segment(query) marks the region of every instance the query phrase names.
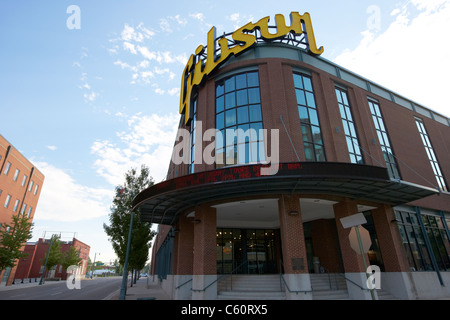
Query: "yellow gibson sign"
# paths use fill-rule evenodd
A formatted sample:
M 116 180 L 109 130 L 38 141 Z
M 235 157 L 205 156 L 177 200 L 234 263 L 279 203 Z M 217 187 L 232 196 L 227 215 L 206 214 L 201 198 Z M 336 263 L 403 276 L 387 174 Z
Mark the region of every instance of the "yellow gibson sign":
M 217 42 L 216 33 L 216 28 L 212 27 L 208 33 L 206 59 L 200 59 L 204 56 L 205 48 L 203 45 L 198 46 L 194 54 L 191 55 L 183 72 L 181 82 L 180 105 L 179 113 L 185 115 L 185 121 L 186 125 L 191 119 L 190 112 L 193 95 L 197 87 L 202 83 L 206 76 L 214 71 L 230 58 L 233 55 L 237 56 L 253 46 L 257 43 L 257 36 L 253 33 L 256 29 L 260 31 L 261 37 L 264 41 L 270 41 L 283 38 L 291 33 L 296 36 L 305 35 L 306 47 L 309 53 L 313 55 L 320 55 L 324 52 L 324 47 L 317 48 L 313 29 L 309 13 L 305 13 L 301 15 L 297 12 L 290 13 L 291 26 L 286 26 L 284 15 L 278 14 L 275 16 L 276 22 L 276 33 L 269 33 L 269 16 L 265 17 L 254 23 L 250 22 L 232 33 L 232 39 L 235 45 L 230 48 L 226 37 L 221 37 Z M 220 54 L 216 56 L 216 41 L 220 47 Z

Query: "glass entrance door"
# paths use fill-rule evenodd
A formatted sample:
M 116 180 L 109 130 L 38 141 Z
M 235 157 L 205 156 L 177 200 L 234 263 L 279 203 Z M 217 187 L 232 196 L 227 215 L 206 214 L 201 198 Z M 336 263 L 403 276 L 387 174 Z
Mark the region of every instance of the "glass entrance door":
M 221 228 L 217 230 L 217 270 L 218 274 L 230 273 L 247 274 L 260 274 L 277 273 L 277 242 L 278 233 L 276 230 L 248 229 L 223 229 Z

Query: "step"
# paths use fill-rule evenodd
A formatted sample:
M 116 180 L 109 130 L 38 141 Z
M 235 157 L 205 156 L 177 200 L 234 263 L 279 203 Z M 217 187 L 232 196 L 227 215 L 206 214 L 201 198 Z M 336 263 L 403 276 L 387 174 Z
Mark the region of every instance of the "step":
M 400 300 L 400 299 L 394 296 L 388 292 L 381 289 L 377 289 L 376 292 L 377 292 L 378 300 Z
M 286 300 L 285 292 L 261 291 L 223 291 L 218 294 L 217 299 L 220 300 Z
M 231 277 L 227 277 L 219 281 L 218 286 L 218 291 L 258 291 L 277 292 L 284 291 L 284 286 L 280 286 L 281 284 L 279 275 L 234 275 Z
M 338 274 L 310 274 L 311 287 L 316 291 L 329 290 L 347 290 L 347 283 L 344 277 L 343 277 Z
M 323 290 L 321 291 L 313 291 L 312 296 L 313 296 L 313 300 L 350 300 L 347 290 Z

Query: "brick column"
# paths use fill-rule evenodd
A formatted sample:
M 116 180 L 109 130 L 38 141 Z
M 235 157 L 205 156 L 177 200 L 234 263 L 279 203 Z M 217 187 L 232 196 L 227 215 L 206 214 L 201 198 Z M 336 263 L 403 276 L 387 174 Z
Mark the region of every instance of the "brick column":
M 174 262 L 174 283 L 173 287 L 174 291 L 173 296 L 175 300 L 186 300 L 191 299 L 192 291 L 191 292 L 192 284 L 189 280 L 192 280 L 193 274 L 193 257 L 194 231 L 194 226 L 191 219 L 187 218 L 183 215 L 181 215 L 175 229 L 175 246 L 174 253 L 175 251 Z
M 372 210 L 372 215 L 383 261 L 386 272 L 405 272 L 409 271 L 409 265 L 407 261 L 398 227 L 394 220 L 395 220 L 395 215 L 392 207 L 385 205 L 381 205 L 376 209 Z
M 279 200 L 280 235 L 281 239 L 284 271 L 284 278 L 287 284 L 286 293 L 287 299 L 312 299 L 310 279 L 308 271 L 308 264 L 307 260 L 306 249 L 300 203 L 298 195 L 282 195 Z M 295 293 L 292 291 L 302 291 L 304 292 Z M 288 289 L 292 290 L 289 293 Z
M 333 206 L 334 208 L 335 217 L 342 257 L 345 273 L 345 277 L 351 281 L 347 281 L 347 286 L 350 299 L 361 300 L 372 300 L 371 295 L 369 290 L 362 290 L 361 288 L 367 289 L 366 281 L 367 281 L 366 271 L 364 267 L 364 262 L 362 256 L 353 250 L 350 245 L 349 235 L 351 228 L 344 229 L 340 220 L 342 218 L 353 215 L 358 213 L 358 210 L 356 201 L 346 199 Z M 367 254 L 365 254 L 367 264 L 369 261 Z
M 340 219 L 348 216 L 353 215 L 358 213 L 357 204 L 356 202 L 347 199 L 334 205 L 335 218 L 338 234 L 344 268 L 345 273 L 352 272 L 365 272 L 364 267 L 362 256 L 357 254 L 350 246 L 349 234 L 351 230 L 350 228 L 344 229 L 340 221 Z M 369 261 L 368 256 L 365 261 Z
M 217 229 L 216 222 L 216 209 L 205 205 L 201 205 L 195 208 L 194 229 L 194 235 L 193 268 L 192 299 L 217 299 L 217 283 L 209 287 L 206 291 L 201 291 L 217 279 L 216 234 Z
M 181 216 L 175 228 L 175 246 L 176 250 L 175 263 L 175 275 L 193 275 L 193 256 L 194 234 L 194 226 L 191 219 Z

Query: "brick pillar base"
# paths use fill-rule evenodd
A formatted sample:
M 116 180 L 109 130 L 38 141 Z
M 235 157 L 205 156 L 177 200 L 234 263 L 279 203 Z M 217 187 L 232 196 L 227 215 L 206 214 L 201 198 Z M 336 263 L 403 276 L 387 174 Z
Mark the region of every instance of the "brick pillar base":
M 351 281 L 347 281 L 347 286 L 350 299 L 361 300 L 371 300 L 372 298 L 369 290 L 362 290 L 361 288 L 367 289 L 366 281 L 367 277 L 362 256 L 353 250 L 350 245 L 349 235 L 351 228 L 344 229 L 340 220 L 342 218 L 353 215 L 358 213 L 357 202 L 346 199 L 333 206 L 334 208 L 335 217 L 342 257 L 346 278 Z M 369 261 L 367 254 L 366 255 L 366 262 Z
M 372 215 L 383 261 L 386 272 L 405 272 L 409 271 L 409 266 L 404 251 L 398 227 L 394 220 L 395 220 L 395 215 L 392 208 L 386 205 L 381 205 L 376 209 L 372 210 Z
M 282 195 L 279 200 L 280 234 L 281 238 L 284 272 L 283 276 L 288 288 L 286 288 L 286 295 L 287 299 L 295 299 L 308 300 L 312 299 L 310 278 L 309 277 L 306 250 L 300 204 L 298 195 Z
M 217 229 L 216 216 L 216 209 L 205 205 L 201 205 L 195 209 L 194 228 L 194 241 L 193 264 L 192 299 L 195 300 L 215 300 L 217 297 L 217 282 L 210 286 L 208 286 L 217 279 L 216 234 Z
M 188 280 L 192 280 L 193 270 L 193 256 L 194 234 L 194 226 L 191 219 L 185 217 L 185 216 L 181 216 L 175 228 L 175 256 L 174 261 L 175 265 L 174 270 L 175 270 L 174 279 L 174 300 L 184 300 L 191 299 L 192 293 L 191 289 L 193 284 Z

